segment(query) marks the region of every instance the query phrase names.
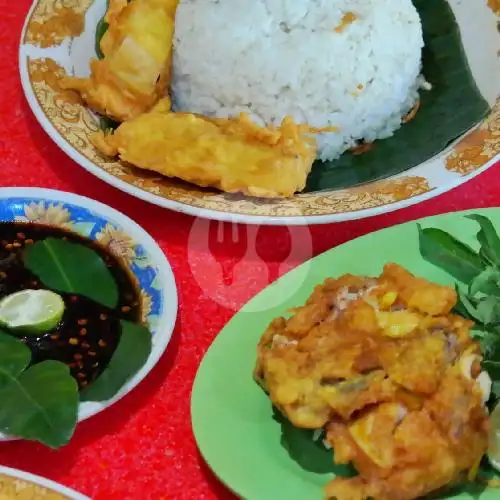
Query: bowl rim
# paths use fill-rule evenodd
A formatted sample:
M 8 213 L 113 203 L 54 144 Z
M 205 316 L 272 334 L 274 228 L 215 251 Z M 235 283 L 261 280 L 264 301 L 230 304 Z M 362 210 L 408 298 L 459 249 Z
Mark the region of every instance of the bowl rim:
M 70 500 L 90 500 L 90 498 L 68 487 L 56 482 L 40 476 L 17 469 L 4 466 L 0 466 L 0 475 L 4 475 L 12 478 L 16 478 L 42 487 L 53 492 L 59 493 L 65 496 Z
M 171 266 L 166 256 L 153 238 L 138 224 L 129 217 L 117 210 L 105 204 L 87 197 L 59 190 L 31 187 L 0 187 L 0 205 L 13 198 L 24 198 L 28 200 L 67 204 L 88 210 L 104 220 L 111 222 L 117 225 L 133 238 L 138 244 L 142 245 L 149 256 L 160 278 L 161 287 L 160 292 L 164 306 L 159 315 L 157 330 L 153 338 L 153 344 L 151 352 L 145 364 L 124 386 L 113 398 L 102 402 L 81 402 L 79 407 L 78 418 L 79 423 L 101 412 L 116 403 L 139 385 L 153 369 L 168 347 L 177 321 L 178 311 L 178 293 L 174 274 Z M 0 435 L 0 441 L 20 439 L 15 437 Z

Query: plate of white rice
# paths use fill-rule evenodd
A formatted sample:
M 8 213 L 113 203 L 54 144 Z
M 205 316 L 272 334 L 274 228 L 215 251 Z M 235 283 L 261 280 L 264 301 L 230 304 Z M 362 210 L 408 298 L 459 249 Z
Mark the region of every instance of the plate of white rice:
M 83 103 L 67 97 L 50 76 L 60 72 L 83 77 L 89 76 L 89 62 L 96 57 L 95 31 L 107 8 L 106 0 L 73 0 L 65 15 L 84 21 L 80 29 L 48 33 L 39 26 L 52 26 L 62 10 L 50 0 L 35 0 L 27 17 L 20 46 L 20 73 L 26 97 L 41 126 L 74 161 L 101 179 L 132 195 L 166 208 L 206 218 L 258 224 L 316 224 L 363 218 L 415 204 L 456 187 L 493 165 L 500 156 L 500 57 L 499 14 L 488 0 L 445 0 L 458 30 L 441 33 L 421 12 L 429 6 L 424 0 L 215 0 L 180 0 L 176 10 L 171 84 L 169 88 L 174 111 L 194 113 L 209 117 L 232 118 L 243 112 L 260 125 L 279 125 L 285 116 L 316 128 L 335 127 L 336 131 L 317 134 L 317 158 L 304 186 L 289 198 L 261 199 L 238 193 L 227 193 L 165 177 L 102 156 L 88 138 L 101 127 L 99 117 Z M 470 79 L 465 78 L 459 55 L 467 62 Z M 461 43 L 452 52 L 449 39 L 456 35 Z

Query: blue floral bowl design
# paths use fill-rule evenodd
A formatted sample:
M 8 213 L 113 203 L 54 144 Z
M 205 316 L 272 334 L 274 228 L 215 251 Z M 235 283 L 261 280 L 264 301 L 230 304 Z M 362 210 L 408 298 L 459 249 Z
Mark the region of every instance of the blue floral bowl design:
M 103 403 L 87 402 L 80 404 L 79 421 L 84 420 L 114 403 L 135 387 L 155 365 L 168 345 L 176 321 L 178 302 L 175 281 L 171 268 L 164 254 L 151 237 L 133 221 L 114 209 L 90 199 L 67 193 L 52 190 L 33 188 L 0 188 L 0 221 L 16 221 L 33 222 L 61 227 L 97 241 L 122 261 L 129 268 L 139 284 L 142 305 L 143 319 L 148 325 L 153 336 L 153 349 L 146 364 L 115 398 Z

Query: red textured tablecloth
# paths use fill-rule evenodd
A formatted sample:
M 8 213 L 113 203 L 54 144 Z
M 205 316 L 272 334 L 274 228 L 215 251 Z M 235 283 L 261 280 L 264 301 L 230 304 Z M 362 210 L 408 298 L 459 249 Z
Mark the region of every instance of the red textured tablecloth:
M 0 185 L 54 188 L 92 197 L 120 210 L 138 222 L 153 236 L 165 252 L 174 270 L 179 291 L 180 311 L 172 342 L 158 365 L 139 387 L 113 407 L 79 425 L 72 442 L 62 450 L 52 451 L 34 443 L 24 442 L 0 443 L 0 464 L 20 469 L 55 480 L 95 499 L 117 500 L 180 499 L 193 500 L 234 498 L 214 477 L 204 464 L 196 448 L 190 425 L 190 393 L 197 367 L 213 339 L 238 308 L 267 284 L 260 272 L 251 272 L 255 263 L 250 258 L 240 264 L 246 269 L 244 286 L 235 291 L 230 287 L 214 301 L 209 290 L 204 293 L 198 284 L 203 282 L 204 254 L 202 250 L 187 253 L 188 241 L 195 219 L 150 205 L 126 195 L 96 179 L 64 155 L 42 130 L 34 118 L 23 96 L 18 75 L 18 44 L 24 18 L 31 4 L 30 0 L 0 1 Z M 423 216 L 469 208 L 500 205 L 499 165 L 462 187 L 418 206 L 370 219 L 310 228 L 314 255 L 367 232 Z M 297 265 L 306 255 L 280 266 L 289 249 L 290 236 L 287 228 L 261 228 L 258 238 L 259 255 L 270 264 L 270 281 L 278 274 Z M 218 251 L 215 258 L 226 268 L 236 263 L 231 254 Z

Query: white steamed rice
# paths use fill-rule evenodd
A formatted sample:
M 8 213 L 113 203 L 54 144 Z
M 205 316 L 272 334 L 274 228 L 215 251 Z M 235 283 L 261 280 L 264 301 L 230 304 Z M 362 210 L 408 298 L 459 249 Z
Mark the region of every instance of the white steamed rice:
M 340 131 L 321 135 L 318 139 L 321 159 L 335 159 L 362 139 L 367 142 L 391 136 L 401 125 L 401 119 L 417 101 L 421 78 L 421 55 L 423 40 L 420 18 L 411 0 L 181 0 L 176 15 L 172 93 L 175 110 L 192 112 L 210 116 L 229 117 L 246 111 L 261 123 L 280 123 L 284 116 L 291 115 L 296 121 L 317 127 L 338 126 Z M 340 32 L 336 31 L 346 13 L 354 13 L 357 19 Z

